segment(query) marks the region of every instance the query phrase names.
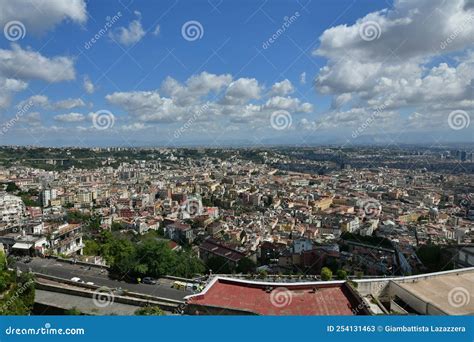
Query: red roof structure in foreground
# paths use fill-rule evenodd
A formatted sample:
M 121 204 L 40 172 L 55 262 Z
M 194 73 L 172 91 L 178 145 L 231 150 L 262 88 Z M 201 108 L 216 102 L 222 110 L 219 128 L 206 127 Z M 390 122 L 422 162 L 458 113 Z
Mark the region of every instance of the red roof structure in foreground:
M 361 315 L 368 314 L 358 295 L 343 281 L 294 283 L 273 283 L 257 282 L 227 278 L 215 277 L 201 293 L 186 297 L 189 313 L 198 315 L 221 314 L 291 315 Z

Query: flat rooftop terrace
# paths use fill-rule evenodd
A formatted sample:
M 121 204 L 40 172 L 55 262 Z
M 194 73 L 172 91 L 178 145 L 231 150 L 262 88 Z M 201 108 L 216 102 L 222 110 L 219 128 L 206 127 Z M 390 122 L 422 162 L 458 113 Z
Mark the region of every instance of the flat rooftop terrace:
M 427 303 L 431 303 L 443 311 L 450 315 L 474 315 L 474 270 L 466 272 L 450 273 L 429 277 L 422 279 L 418 279 L 414 282 L 409 280 L 403 281 L 396 281 L 397 284 L 414 295 Z

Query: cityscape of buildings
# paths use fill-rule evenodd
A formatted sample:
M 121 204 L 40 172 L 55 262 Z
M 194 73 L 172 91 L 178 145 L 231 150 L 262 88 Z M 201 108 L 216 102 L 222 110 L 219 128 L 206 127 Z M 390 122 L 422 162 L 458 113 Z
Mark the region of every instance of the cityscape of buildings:
M 400 293 L 400 288 L 411 293 L 421 290 L 422 285 L 408 285 L 410 279 L 435 284 L 429 287 L 447 286 L 444 279 L 464 290 L 460 295 L 472 296 L 474 257 L 474 180 L 471 172 L 461 172 L 474 165 L 471 161 L 459 158 L 460 152 L 442 152 L 413 147 L 388 151 L 376 147 L 346 150 L 334 147 L 234 149 L 132 149 L 120 148 L 98 149 L 47 149 L 4 147 L 2 152 L 20 155 L 33 152 L 40 157 L 33 160 L 19 157 L 0 170 L 2 189 L 0 200 L 0 240 L 5 254 L 16 260 L 10 267 L 32 272 L 64 286 L 89 286 L 88 291 L 106 284 L 87 281 L 87 273 L 92 267 L 126 282 L 144 284 L 152 288 L 161 276 L 169 280 L 167 286 L 175 291 L 170 299 L 181 300 L 180 309 L 165 310 L 190 314 L 223 314 L 248 312 L 255 314 L 432 314 L 439 311 L 449 314 L 472 314 L 472 302 L 449 309 L 449 291 L 432 303 L 435 309 L 420 309 Z M 156 253 L 143 270 L 131 264 L 121 265 L 113 258 L 128 258 L 123 254 L 114 254 L 105 248 L 104 231 L 119 241 L 126 240 L 139 245 L 164 243 L 167 251 L 193 260 L 201 266 L 186 265 L 187 271 L 174 274 L 173 268 L 158 273 L 150 263 L 168 263 L 164 252 Z M 48 273 L 48 260 L 85 265 L 78 273 Z M 284 287 L 287 304 L 263 305 Z M 300 295 L 304 309 L 290 299 Z M 351 166 L 364 160 L 373 160 L 363 167 Z M 406 167 L 399 167 L 408 154 L 412 156 Z M 77 166 L 89 162 L 89 157 L 99 165 Z M 312 292 L 321 296 L 314 302 Z M 45 169 L 35 167 L 40 162 Z M 306 171 L 291 171 L 304 167 Z M 117 271 L 122 266 L 130 269 Z

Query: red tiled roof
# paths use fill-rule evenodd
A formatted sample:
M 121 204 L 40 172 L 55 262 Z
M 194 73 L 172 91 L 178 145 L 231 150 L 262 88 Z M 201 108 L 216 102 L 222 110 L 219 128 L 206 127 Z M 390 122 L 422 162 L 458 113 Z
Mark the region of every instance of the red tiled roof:
M 184 230 L 192 229 L 190 228 L 192 227 L 188 224 L 183 223 L 179 222 L 175 222 L 171 224 L 168 226 L 179 230 L 185 231 Z
M 210 253 L 214 255 L 220 256 L 233 261 L 237 262 L 245 256 L 245 254 L 218 243 L 212 239 L 208 239 L 199 244 L 199 249 Z
M 178 245 L 176 242 L 170 240 L 169 242 L 168 240 L 168 245 L 170 249 L 174 250 Z
M 289 284 L 284 287 L 270 283 L 266 284 L 258 283 L 248 283 L 236 280 L 218 278 L 205 292 L 187 298 L 188 304 L 201 305 L 205 313 L 205 306 L 248 311 L 261 315 L 354 315 L 352 309 L 357 306 L 357 300 L 344 283 L 308 284 Z M 272 286 L 272 291 L 268 290 L 268 286 Z

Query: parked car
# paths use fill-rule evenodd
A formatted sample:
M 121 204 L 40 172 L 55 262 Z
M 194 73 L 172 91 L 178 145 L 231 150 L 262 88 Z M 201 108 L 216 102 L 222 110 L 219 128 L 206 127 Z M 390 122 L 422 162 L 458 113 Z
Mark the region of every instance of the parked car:
M 144 277 L 142 282 L 145 284 L 148 284 L 153 285 L 157 284 L 157 282 L 154 278 L 148 277 Z
M 180 290 L 185 290 L 186 288 L 186 283 L 181 281 L 176 281 L 172 284 L 172 288 L 174 288 Z

